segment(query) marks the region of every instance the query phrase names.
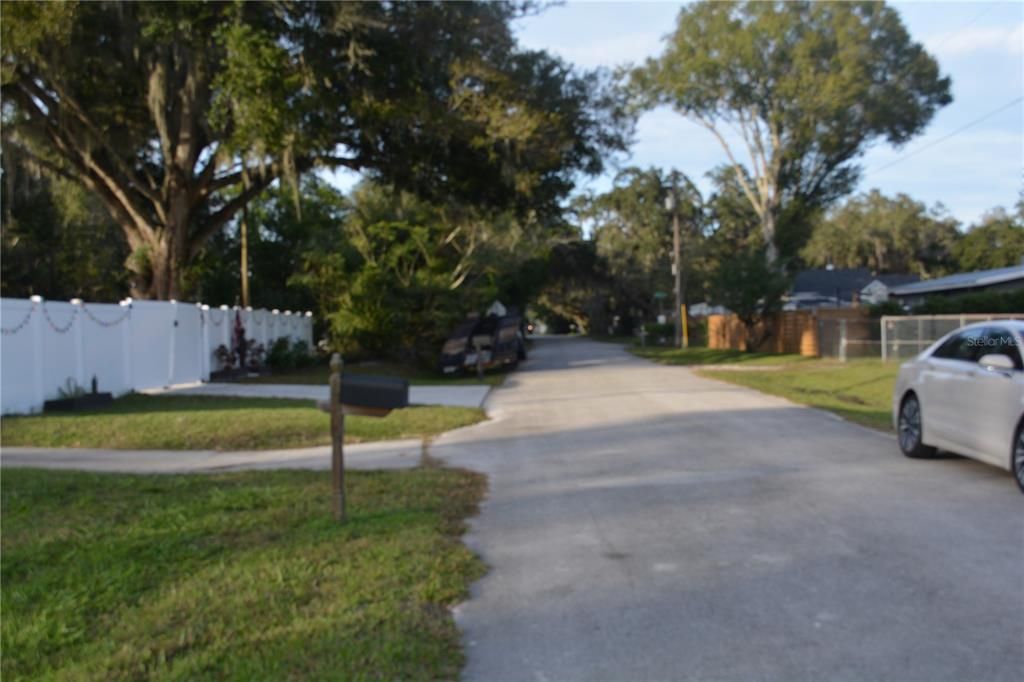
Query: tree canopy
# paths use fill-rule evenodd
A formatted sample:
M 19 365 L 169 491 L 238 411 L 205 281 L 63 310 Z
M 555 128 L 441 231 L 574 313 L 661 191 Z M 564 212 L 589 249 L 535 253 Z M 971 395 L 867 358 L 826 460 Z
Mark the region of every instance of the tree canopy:
M 128 293 L 126 272 L 123 267 L 128 251 L 119 230 L 98 200 L 81 186 L 62 177 L 52 178 L 40 172 L 18 154 L 16 149 L 8 149 L 2 156 L 3 172 L 0 225 L 0 288 L 3 296 L 24 297 L 38 294 L 53 298 L 69 299 L 79 297 L 91 300 L 118 301 Z
M 564 234 L 565 226 L 517 216 L 514 211 L 489 211 L 453 203 L 433 203 L 394 187 L 366 181 L 357 186 L 347 197 L 340 197 L 330 188 L 310 181 L 303 184 L 303 204 L 316 209 L 297 216 L 284 196 L 259 200 L 249 218 L 258 236 L 253 248 L 254 264 L 270 261 L 274 250 L 290 252 L 290 262 L 276 262 L 277 282 L 252 280 L 254 296 L 267 296 L 261 286 L 287 290 L 285 294 L 313 301 L 335 347 L 354 355 L 370 353 L 410 362 L 431 363 L 449 331 L 470 312 L 482 310 L 496 298 L 523 309 L 544 284 L 546 256 L 552 241 Z M 238 291 L 236 276 L 232 290 Z
M 833 209 L 819 222 L 802 254 L 808 264 L 819 268 L 830 264 L 840 268 L 867 267 L 878 273 L 909 273 L 927 277 L 943 276 L 957 269 L 955 250 L 959 236 L 956 222 L 938 206 L 931 209 L 904 194 L 886 198 L 878 189 L 853 197 Z
M 1024 264 L 1024 199 L 1020 199 L 1014 213 L 1010 213 L 1003 209 L 996 209 L 985 215 L 979 223 L 971 227 L 955 246 L 954 252 L 960 268 L 966 271 L 991 269 Z
M 852 189 L 859 171 L 856 160 L 873 140 L 902 145 L 925 127 L 937 109 L 951 101 L 949 78 L 941 76 L 936 61 L 909 36 L 897 12 L 880 2 L 698 2 L 683 8 L 663 53 L 631 72 L 631 85 L 638 107 L 649 108 L 664 104 L 709 130 L 726 151 L 738 184 L 759 220 L 769 262 L 778 259 L 780 232 L 800 223 L 800 212 L 824 205 Z
M 690 266 L 700 261 L 700 237 L 703 230 L 702 198 L 693 183 L 681 173 L 669 172 L 656 168 L 629 167 L 620 172 L 607 192 L 578 201 L 577 212 L 581 220 L 590 225 L 597 255 L 603 259 L 612 285 L 609 295 L 609 315 L 620 317 L 620 322 L 628 326 L 630 320 L 642 319 L 655 310 L 671 309 L 674 305 L 671 294 L 674 286 L 672 273 L 673 237 L 670 214 L 664 203 L 675 175 L 681 227 L 683 266 Z M 694 292 L 699 278 L 693 276 L 693 267 L 683 267 L 688 280 L 683 290 Z
M 284 180 L 298 197 L 298 176 L 316 167 L 345 167 L 432 199 L 456 197 L 483 205 L 537 212 L 553 211 L 571 188 L 574 174 L 600 172 L 605 154 L 623 147 L 628 122 L 597 74 L 578 74 L 548 53 L 518 49 L 509 24 L 521 9 L 509 3 L 359 3 L 353 2 L 225 3 L 23 2 L 5 8 L 2 29 L 2 75 L 5 146 L 15 145 L 46 171 L 80 182 L 98 197 L 122 230 L 132 252 L 133 293 L 163 299 L 182 295 L 188 269 L 207 242 L 245 205 L 274 182 Z

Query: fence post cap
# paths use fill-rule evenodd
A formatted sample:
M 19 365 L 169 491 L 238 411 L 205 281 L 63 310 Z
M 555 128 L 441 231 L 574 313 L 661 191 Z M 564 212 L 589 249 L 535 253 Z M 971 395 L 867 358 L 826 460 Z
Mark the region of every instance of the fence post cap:
M 43 297 L 39 295 L 31 295 L 30 300 L 34 303 L 40 303 L 43 301 Z
M 308 317 L 312 317 L 313 315 L 312 311 L 306 311 L 305 316 Z
M 224 304 L 220 306 L 221 311 L 222 310 L 226 311 L 230 308 L 225 304 Z
M 196 304 L 200 306 L 203 311 L 208 311 L 210 310 L 210 306 L 206 304 Z
M 273 309 L 272 312 L 274 314 L 278 314 L 280 313 L 279 309 Z
M 245 309 L 246 311 L 250 312 L 254 309 L 250 306 L 246 306 Z
M 75 297 L 77 298 L 71 298 L 69 302 L 73 305 L 79 306 L 83 304 L 83 300 L 80 298 Z

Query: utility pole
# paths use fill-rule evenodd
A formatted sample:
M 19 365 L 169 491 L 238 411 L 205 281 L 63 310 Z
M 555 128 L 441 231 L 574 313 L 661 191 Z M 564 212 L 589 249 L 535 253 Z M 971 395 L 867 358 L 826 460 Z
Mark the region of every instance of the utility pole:
M 248 213 L 247 206 L 243 206 L 242 211 L 242 218 L 240 224 L 240 244 L 241 250 L 240 265 L 241 287 L 241 305 L 244 309 L 250 305 L 249 291 L 247 235 Z
M 683 313 L 682 284 L 681 240 L 678 210 L 678 181 L 677 174 L 673 171 L 671 175 L 672 181 L 671 192 L 666 199 L 666 205 L 672 214 L 673 238 L 673 247 L 674 251 L 673 260 L 675 310 L 675 346 L 680 348 L 683 344 L 683 327 L 685 323 L 682 317 Z

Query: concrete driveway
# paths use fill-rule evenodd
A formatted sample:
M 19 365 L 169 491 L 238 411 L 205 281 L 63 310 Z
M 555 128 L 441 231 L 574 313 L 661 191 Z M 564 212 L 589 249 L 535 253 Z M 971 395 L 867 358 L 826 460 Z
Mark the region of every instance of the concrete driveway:
M 456 613 L 466 643 L 468 680 L 1019 680 L 1024 674 L 1024 499 L 1007 473 L 969 460 L 910 461 L 900 455 L 891 437 L 785 401 L 637 359 L 615 346 L 578 339 L 539 339 L 529 361 L 486 401 L 494 421 L 441 437 L 430 450 L 435 457 L 490 474 L 490 494 L 467 539 L 492 568 Z

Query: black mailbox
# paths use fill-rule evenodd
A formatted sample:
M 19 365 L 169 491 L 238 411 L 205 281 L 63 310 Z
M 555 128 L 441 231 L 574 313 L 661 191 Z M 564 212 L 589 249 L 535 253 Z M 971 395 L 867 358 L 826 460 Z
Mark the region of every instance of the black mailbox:
M 344 372 L 342 375 L 341 402 L 345 406 L 378 410 L 389 410 L 407 407 L 409 403 L 409 387 L 408 380 L 390 376 L 370 375 Z

